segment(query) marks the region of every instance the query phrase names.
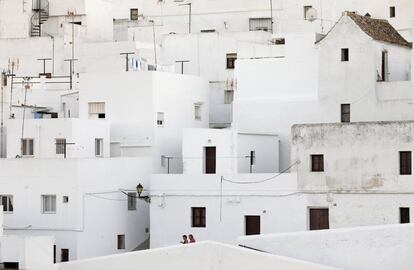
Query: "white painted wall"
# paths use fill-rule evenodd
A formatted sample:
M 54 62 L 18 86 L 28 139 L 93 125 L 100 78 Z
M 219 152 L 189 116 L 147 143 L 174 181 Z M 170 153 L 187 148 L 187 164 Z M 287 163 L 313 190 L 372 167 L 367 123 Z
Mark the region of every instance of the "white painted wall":
M 413 225 L 388 225 L 390 226 L 364 227 L 325 231 L 309 232 L 245 237 L 239 238 L 239 244 L 245 246 L 257 249 L 274 254 L 327 265 L 346 270 L 367 269 L 410 269 L 414 266 L 411 257 L 410 247 L 413 243 L 413 239 L 414 229 Z
M 116 73 L 90 73 L 81 77 L 82 91 L 80 98 L 80 118 L 88 118 L 88 102 L 105 102 L 106 110 L 106 117 L 111 127 L 111 142 L 122 156 L 152 156 L 154 160 L 154 170 L 159 172 L 168 170 L 161 167 L 161 155 L 179 157 L 181 152 L 182 132 L 183 128 L 197 127 L 202 128 L 208 127 L 208 113 L 209 109 L 207 83 L 199 77 L 161 72 L 120 72 Z M 202 116 L 200 121 L 194 118 L 194 103 L 202 103 Z M 164 127 L 157 126 L 157 112 L 163 112 L 165 120 Z M 172 172 L 180 172 L 182 167 L 181 162 L 176 162 L 172 168 Z
M 151 218 L 151 248 L 168 246 L 179 243 L 183 234 L 193 234 L 198 241 L 211 240 L 232 244 L 236 244 L 239 236 L 245 235 L 245 215 L 258 215 L 261 219 L 261 234 L 309 231 L 309 208 L 329 208 L 329 225 L 331 229 L 364 226 L 395 224 L 400 222 L 400 207 L 414 208 L 412 176 L 408 176 L 403 184 L 389 182 L 389 188 L 378 189 L 374 187 L 364 187 L 357 189 L 334 189 L 310 188 L 297 186 L 298 180 L 296 174 L 284 174 L 280 176 L 273 174 L 223 174 L 224 180 L 221 189 L 221 175 L 182 175 L 153 175 L 151 179 L 151 192 L 152 200 L 150 212 Z M 193 228 L 191 224 L 191 207 L 206 207 L 206 228 Z M 245 182 L 253 182 L 249 184 L 238 184 L 227 182 L 226 180 Z M 259 184 L 254 182 L 268 180 Z M 414 219 L 411 215 L 411 223 Z M 174 223 L 169 222 L 174 219 Z
M 307 226 L 306 207 L 306 196 L 296 193 L 296 175 L 292 174 L 283 175 L 273 181 L 252 185 L 242 185 L 223 182 L 223 188 L 221 192 L 221 175 L 185 174 L 181 175 L 152 175 L 150 188 L 152 199 L 150 212 L 151 218 L 151 248 L 162 247 L 178 244 L 183 234 L 193 234 L 197 241 L 212 240 L 235 245 L 237 237 L 245 234 L 244 215 L 261 215 L 261 233 L 300 231 L 306 230 Z M 191 207 L 206 207 L 206 228 L 191 228 Z M 274 176 L 269 174 L 223 174 L 224 178 L 242 182 L 262 180 Z
M 305 269 L 310 270 L 324 269 L 328 270 L 333 268 L 283 257 L 266 254 L 237 247 L 214 243 L 215 242 L 204 242 L 195 244 L 165 248 L 140 252 L 134 252 L 117 256 L 111 256 L 82 261 L 60 264 L 56 265 L 56 269 L 66 270 L 99 269 L 132 269 L 138 264 L 142 267 L 148 267 L 155 270 L 168 269 L 193 269 L 195 268 L 204 270 L 227 269 L 240 269 L 238 270 L 251 269 L 257 267 L 261 269 L 273 269 L 277 268 L 297 270 Z
M 32 236 L 50 235 L 55 237 L 56 241 L 58 262 L 60 258 L 60 249 L 69 248 L 70 260 L 100 256 L 131 251 L 147 239 L 149 235 L 145 229 L 149 227 L 149 207 L 145 201 L 137 200 L 137 211 L 128 211 L 126 195 L 122 194 L 120 190 L 134 191 L 136 186 L 139 182 L 148 189 L 152 160 L 148 158 L 97 158 L 92 159 L 9 159 L 1 160 L 0 185 L 1 194 L 13 195 L 14 207 L 13 213 L 8 213 L 4 218 L 5 234 Z M 56 195 L 57 206 L 55 214 L 42 214 L 41 207 L 41 196 L 47 194 Z M 117 234 L 125 234 L 126 240 L 126 250 L 117 250 Z M 63 203 L 62 196 L 69 196 L 69 203 Z
M 389 45 L 374 41 L 365 34 L 349 18 L 344 17 L 337 25 L 330 34 L 315 47 L 314 40 L 311 35 L 297 36 L 295 40 L 287 37 L 284 52 L 285 58 L 279 59 L 247 60 L 238 60 L 235 75 L 237 82 L 237 89 L 235 96 L 233 119 L 233 127 L 240 130 L 246 129 L 263 132 L 277 133 L 280 137 L 280 170 L 286 169 L 291 165 L 290 150 L 291 126 L 297 123 L 327 123 L 340 121 L 340 104 L 351 104 L 351 122 L 368 121 L 390 121 L 411 120 L 414 108 L 411 103 L 412 99 L 412 84 L 407 81 L 376 82 L 377 78 L 376 72 L 380 54 L 384 47 L 390 51 L 390 59 L 394 67 L 390 72 L 394 74 L 391 80 L 407 80 L 410 76 L 410 50 L 403 47 Z M 341 50 L 344 46 L 350 49 L 350 62 L 341 62 Z M 257 76 L 248 76 L 253 73 L 257 74 L 258 69 L 261 81 L 265 82 L 262 87 L 257 87 Z M 293 76 L 291 70 L 298 71 Z M 393 94 L 389 93 L 388 89 L 393 89 Z
M 221 129 L 185 129 L 183 132 L 183 145 L 182 156 L 184 167 L 183 174 L 201 174 L 205 172 L 205 147 L 216 147 L 216 174 L 231 173 L 250 173 L 250 152 L 255 150 L 255 163 L 252 167 L 252 173 L 265 173 L 278 172 L 279 142 L 278 135 L 243 132 L 238 132 L 233 130 Z
M 0 236 L 0 262 L 19 262 L 19 269 L 38 270 L 49 270 L 53 269 L 53 252 L 54 238 L 49 236 L 37 237 L 24 237 L 8 235 Z
M 67 147 L 66 158 L 91 158 L 95 157 L 95 139 L 103 139 L 102 157 L 110 157 L 110 146 L 109 125 L 106 121 L 85 119 L 65 118 L 63 119 L 27 119 L 24 123 L 24 127 L 23 138 L 29 138 L 34 139 L 34 158 L 62 158 L 65 156 L 56 154 L 56 139 L 66 139 Z M 18 119 L 13 119 L 8 121 L 7 138 L 8 158 L 14 158 L 21 155 L 21 149 L 22 127 L 23 121 Z
M 294 170 L 298 172 L 299 184 L 301 188 L 315 190 L 371 190 L 402 191 L 411 186 L 412 175 L 400 175 L 399 168 L 399 151 L 413 151 L 412 142 L 414 123 L 410 122 L 378 122 L 366 123 L 332 124 L 295 125 L 292 130 L 292 160 L 301 162 Z M 311 154 L 324 154 L 325 172 L 311 172 Z

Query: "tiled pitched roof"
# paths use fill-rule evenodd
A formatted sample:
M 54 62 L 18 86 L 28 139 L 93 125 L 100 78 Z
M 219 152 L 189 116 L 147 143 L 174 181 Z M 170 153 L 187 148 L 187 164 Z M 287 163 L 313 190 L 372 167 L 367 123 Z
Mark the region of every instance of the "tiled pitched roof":
M 370 18 L 372 17 L 358 15 L 352 12 L 346 12 L 346 15 L 350 17 L 365 33 L 371 37 L 376 40 L 398 45 L 412 48 L 412 44 L 404 39 L 398 32 L 387 20 L 378 19 Z

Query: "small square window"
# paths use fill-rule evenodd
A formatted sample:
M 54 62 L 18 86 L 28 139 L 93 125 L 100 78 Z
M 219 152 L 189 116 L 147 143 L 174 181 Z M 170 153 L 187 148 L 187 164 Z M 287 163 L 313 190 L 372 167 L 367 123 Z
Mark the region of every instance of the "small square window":
M 138 8 L 131 8 L 130 11 L 130 20 L 131 20 L 135 21 L 139 19 L 139 15 Z
M 307 20 L 308 18 L 308 11 L 312 9 L 312 6 L 304 6 L 303 11 L 304 9 L 304 19 Z
M 314 172 L 323 172 L 324 170 L 324 156 L 322 155 L 311 155 L 311 171 Z
M 162 112 L 158 112 L 157 115 L 157 126 L 161 126 L 160 127 L 164 126 L 164 113 Z
M 69 196 L 63 196 L 63 203 L 69 203 Z
M 88 110 L 89 118 L 92 119 L 103 119 L 106 117 L 105 110 L 105 102 L 89 102 L 88 105 Z
M 229 69 L 234 69 L 235 67 L 235 63 L 237 59 L 237 53 L 230 53 L 226 55 L 226 68 Z
M 193 207 L 191 208 L 192 212 L 192 227 L 206 227 L 206 208 L 204 207 Z
M 194 104 L 194 116 L 195 120 L 201 120 L 202 118 L 202 104 L 198 103 Z
M 395 6 L 392 6 L 389 8 L 390 12 L 390 18 L 395 18 L 396 16 L 396 10 Z
M 52 214 L 56 213 L 56 195 L 43 195 L 41 196 L 42 200 L 42 213 L 45 214 Z
M 12 213 L 13 211 L 13 196 L 11 195 L 0 195 L 0 203 L 3 207 L 3 212 L 6 213 Z
M 349 60 L 349 49 L 347 48 L 342 48 L 341 51 L 341 61 L 344 62 L 348 62 Z
M 117 238 L 117 249 L 120 250 L 125 249 L 125 235 L 118 235 Z

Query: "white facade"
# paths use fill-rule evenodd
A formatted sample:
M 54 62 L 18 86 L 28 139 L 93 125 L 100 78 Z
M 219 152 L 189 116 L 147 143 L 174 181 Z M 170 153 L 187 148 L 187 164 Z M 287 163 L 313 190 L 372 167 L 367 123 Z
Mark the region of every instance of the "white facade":
M 40 237 L 22 237 L 14 235 L 3 235 L 3 206 L 0 204 L 0 265 L 5 267 L 4 263 L 17 263 L 20 268 L 31 270 L 48 270 L 53 269 L 53 249 L 54 241 L 53 237 L 44 236 Z
M 238 132 L 230 130 L 206 129 L 185 129 L 183 133 L 183 148 L 182 157 L 184 169 L 183 174 L 200 174 L 206 172 L 206 163 L 208 159 L 214 159 L 215 169 L 215 173 L 219 174 L 250 173 L 265 173 L 278 172 L 279 140 L 276 134 L 263 134 L 244 132 Z M 206 156 L 206 147 L 213 147 L 215 150 L 215 157 L 210 157 Z
M 34 150 L 32 155 L 23 157 L 44 158 L 64 158 L 64 154 L 68 158 L 77 158 L 110 157 L 110 146 L 109 125 L 105 121 L 69 118 L 62 119 L 32 119 L 23 121 L 16 119 L 9 120 L 7 131 L 7 137 L 8 141 L 7 146 L 7 158 L 22 157 L 22 148 L 21 139 L 29 139 L 33 140 Z M 65 140 L 65 145 L 60 145 L 58 140 Z M 96 140 L 102 140 L 101 145 L 96 145 Z M 97 146 L 100 148 L 96 154 Z
M 135 199 L 137 208 L 129 210 L 128 196 L 121 192 L 135 192 L 136 184 L 141 183 L 145 188 L 149 185 L 148 175 L 150 174 L 151 160 L 147 158 L 96 158 L 92 159 L 9 159 L 1 160 L 1 171 L 0 175 L 1 193 L 12 196 L 13 210 L 5 213 L 4 220 L 5 234 L 32 236 L 50 235 L 56 238 L 56 260 L 60 261 L 62 249 L 68 249 L 69 260 L 86 258 L 130 251 L 145 243 L 149 236 L 149 223 L 148 204 L 142 200 Z M 125 247 L 117 249 L 117 235 L 125 235 Z M 54 196 L 54 201 L 45 208 L 44 196 Z
M 161 156 L 177 157 L 181 156 L 182 129 L 193 127 L 208 128 L 208 113 L 209 109 L 208 96 L 208 86 L 205 80 L 195 76 L 158 72 L 120 72 L 116 73 L 95 73 L 85 74 L 81 79 L 82 89 L 85 89 L 80 97 L 80 118 L 89 118 L 88 107 L 90 102 L 101 102 L 105 104 L 105 117 L 110 124 L 111 134 L 111 156 L 148 156 L 153 158 L 154 172 L 167 172 L 167 168 L 161 163 Z M 181 172 L 182 168 L 181 162 L 175 162 L 171 168 L 171 172 Z M 195 116 L 195 105 L 201 106 L 201 114 L 198 120 Z M 161 112 L 163 119 L 156 119 Z M 158 124 L 158 120 L 163 121 Z
M 372 225 L 394 224 L 413 221 L 413 217 L 409 214 L 414 205 L 413 195 L 414 189 L 411 172 L 401 176 L 399 156 L 400 151 L 412 151 L 412 122 L 373 122 L 366 123 L 295 125 L 293 130 L 292 170 L 298 173 L 278 174 L 230 174 L 222 173 L 215 175 L 192 174 L 174 175 L 153 175 L 151 181 L 151 192 L 152 200 L 150 213 L 152 226 L 151 247 L 159 247 L 171 245 L 177 242 L 182 234 L 192 234 L 199 240 L 212 240 L 235 244 L 237 236 L 247 234 L 247 226 L 246 216 L 255 216 L 259 219 L 258 232 L 261 234 L 312 230 L 311 215 L 312 209 L 326 209 L 327 229 Z M 192 208 L 205 208 L 205 223 L 201 226 L 194 226 Z M 323 155 L 323 171 L 312 171 L 311 155 Z M 169 226 L 163 226 L 168 220 L 176 220 Z M 403 219 L 402 209 L 409 212 Z
M 286 36 L 286 44 L 280 54 L 281 58 L 254 60 L 239 60 L 235 73 L 237 88 L 235 95 L 233 118 L 233 127 L 240 130 L 248 128 L 258 131 L 275 133 L 280 136 L 281 144 L 280 168 L 284 169 L 290 167 L 290 128 L 297 123 L 328 123 L 341 121 L 341 104 L 350 104 L 352 122 L 367 121 L 388 121 L 411 120 L 414 108 L 412 104 L 412 85 L 410 79 L 410 48 L 378 41 L 370 37 L 347 16 L 345 15 L 326 37 L 315 45 L 316 37 L 308 35 L 292 37 Z M 389 81 L 377 82 L 379 69 L 381 65 L 381 55 L 384 50 L 388 50 Z M 341 61 L 341 51 L 344 47 L 349 50 L 349 61 Z M 264 86 L 258 88 L 255 84 L 258 77 Z M 248 75 L 254 71 L 261 75 L 252 77 Z
M 256 249 L 269 253 L 327 265 L 346 270 L 361 269 L 411 269 L 413 266 L 410 249 L 413 243 L 413 235 L 414 229 L 413 225 L 389 225 L 385 226 L 364 227 L 313 232 L 304 232 L 274 235 L 242 237 L 239 240 L 239 244 L 245 247 Z

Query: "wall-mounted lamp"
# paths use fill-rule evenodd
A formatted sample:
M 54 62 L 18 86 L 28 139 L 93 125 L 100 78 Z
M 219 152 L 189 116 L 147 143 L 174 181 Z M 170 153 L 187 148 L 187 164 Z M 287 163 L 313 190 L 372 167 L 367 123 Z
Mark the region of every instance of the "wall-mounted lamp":
M 150 203 L 151 201 L 150 196 L 146 195 L 148 196 L 141 196 L 142 192 L 144 191 L 144 187 L 139 183 L 136 188 L 138 195 L 138 199 L 144 200 L 145 202 Z

